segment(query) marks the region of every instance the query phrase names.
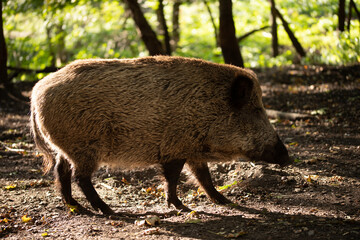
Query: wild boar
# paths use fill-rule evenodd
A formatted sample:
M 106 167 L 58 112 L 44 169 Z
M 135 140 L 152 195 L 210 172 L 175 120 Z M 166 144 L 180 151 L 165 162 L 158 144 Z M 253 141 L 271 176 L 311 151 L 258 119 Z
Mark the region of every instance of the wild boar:
M 106 214 L 113 213 L 111 209 L 98 195 L 91 182 L 91 176 L 98 167 L 104 164 L 127 168 L 143 167 L 157 165 L 161 167 L 165 180 L 165 189 L 168 205 L 173 204 L 177 209 L 190 210 L 177 198 L 176 189 L 179 176 L 185 162 L 210 199 L 218 204 L 226 204 L 231 202 L 217 191 L 212 184 L 207 162 L 218 161 L 227 161 L 242 158 L 284 165 L 290 162 L 288 151 L 269 122 L 263 106 L 261 89 L 256 76 L 252 71 L 229 65 L 217 64 L 197 59 L 178 57 L 157 56 L 134 59 L 110 60 L 97 59 L 76 61 L 49 75 L 37 83 L 33 89 L 31 97 L 31 126 L 33 137 L 38 149 L 44 154 L 44 164 L 46 173 L 54 166 L 55 180 L 65 204 L 79 205 L 71 193 L 71 181 L 72 175 L 92 206 Z

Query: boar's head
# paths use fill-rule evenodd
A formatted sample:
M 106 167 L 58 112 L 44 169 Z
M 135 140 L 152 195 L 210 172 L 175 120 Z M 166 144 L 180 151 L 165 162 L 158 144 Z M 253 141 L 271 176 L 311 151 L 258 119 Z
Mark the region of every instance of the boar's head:
M 209 132 L 208 141 L 209 151 L 218 155 L 237 156 L 253 161 L 263 161 L 278 164 L 284 167 L 292 162 L 290 158 L 287 150 L 269 121 L 262 102 L 262 92 L 258 81 L 254 74 L 237 75 L 233 80 L 230 88 L 230 92 L 228 91 L 227 107 L 223 107 L 222 114 L 212 126 Z

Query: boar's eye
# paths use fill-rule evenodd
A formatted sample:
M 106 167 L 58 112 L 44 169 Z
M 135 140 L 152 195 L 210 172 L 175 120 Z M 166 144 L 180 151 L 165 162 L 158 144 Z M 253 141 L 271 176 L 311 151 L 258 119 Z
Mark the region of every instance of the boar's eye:
M 248 103 L 252 94 L 253 86 L 253 81 L 250 79 L 244 76 L 238 75 L 233 81 L 231 88 L 230 98 L 231 103 L 234 107 L 239 109 L 240 108 Z

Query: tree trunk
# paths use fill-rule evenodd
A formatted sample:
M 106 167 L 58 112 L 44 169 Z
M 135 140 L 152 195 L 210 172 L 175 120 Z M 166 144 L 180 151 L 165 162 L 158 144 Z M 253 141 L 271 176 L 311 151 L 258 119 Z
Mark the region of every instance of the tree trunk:
M 278 56 L 279 52 L 278 38 L 277 29 L 277 24 L 276 19 L 277 17 L 275 4 L 275 0 L 270 0 L 271 6 L 271 11 L 272 29 L 272 43 L 273 57 L 274 57 Z
M 0 80 L 2 84 L 3 84 L 5 88 L 9 87 L 10 83 L 9 81 L 8 83 L 7 64 L 7 50 L 6 45 L 3 28 L 2 11 L 2 1 L 0 1 L 0 44 Z
M 178 45 L 178 43 L 180 39 L 180 26 L 179 21 L 180 7 L 182 3 L 182 0 L 175 0 L 173 5 L 172 20 L 172 39 L 171 44 L 172 46 L 172 50 L 175 51 Z
M 28 98 L 24 97 L 21 93 L 21 92 L 17 90 L 10 80 L 8 76 L 7 69 L 7 50 L 5 38 L 3 29 L 2 8 L 3 8 L 2 3 L 2 1 L 0 1 L 0 85 L 2 84 L 3 85 L 7 95 L 15 100 L 20 101 L 28 101 Z
M 212 12 L 208 3 L 206 0 L 203 0 L 204 3 L 206 7 L 209 14 L 210 19 L 214 29 L 214 35 L 216 43 L 216 46 L 219 47 L 220 45 L 218 30 L 216 25 L 215 22 Z
M 338 18 L 338 27 L 339 31 L 343 32 L 345 29 L 345 20 L 346 16 L 345 11 L 345 4 L 346 0 L 339 0 Z
M 171 55 L 172 50 L 170 44 L 170 38 L 166 21 L 164 13 L 164 9 L 163 0 L 158 0 L 158 6 L 157 13 L 161 31 L 164 37 L 164 42 L 166 55 Z
M 241 54 L 236 35 L 235 25 L 233 20 L 232 9 L 232 0 L 220 0 L 220 30 L 219 34 L 220 44 L 225 63 L 230 64 L 241 67 L 244 67 L 244 63 Z
M 289 37 L 298 54 L 302 57 L 304 57 L 306 54 L 303 48 L 300 43 L 295 36 L 291 30 L 288 24 L 279 11 L 275 8 L 275 10 L 277 14 L 277 16 L 281 19 L 283 26 Z
M 165 53 L 161 43 L 157 38 L 156 33 L 154 32 L 149 24 L 145 18 L 139 4 L 138 4 L 137 0 L 125 0 L 125 2 L 128 6 L 132 13 L 133 18 L 140 32 L 141 36 L 142 39 L 145 45 L 148 50 L 150 55 L 164 55 Z

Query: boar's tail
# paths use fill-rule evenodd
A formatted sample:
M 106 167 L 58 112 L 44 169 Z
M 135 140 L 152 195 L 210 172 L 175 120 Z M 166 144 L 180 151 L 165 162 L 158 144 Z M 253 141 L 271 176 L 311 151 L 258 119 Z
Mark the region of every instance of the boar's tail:
M 55 163 L 55 159 L 52 151 L 44 138 L 43 134 L 39 128 L 36 119 L 36 114 L 34 110 L 32 108 L 30 120 L 31 126 L 31 133 L 33 137 L 37 149 L 43 153 L 43 170 L 45 174 L 48 173 Z

